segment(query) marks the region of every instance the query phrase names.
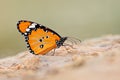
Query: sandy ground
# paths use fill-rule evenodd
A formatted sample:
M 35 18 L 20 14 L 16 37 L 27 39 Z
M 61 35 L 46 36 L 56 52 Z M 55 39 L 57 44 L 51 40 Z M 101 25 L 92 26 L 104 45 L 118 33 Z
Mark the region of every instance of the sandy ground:
M 30 53 L 27 51 L 19 53 L 16 55 L 11 57 L 11 56 L 6 58 L 0 59 L 0 80 L 120 80 L 120 35 L 108 35 L 106 36 L 100 37 L 87 40 L 81 42 L 80 44 L 74 45 L 71 48 L 70 46 L 62 47 L 56 50 L 54 56 L 52 56 L 50 55 L 54 52 L 52 51 L 50 52 L 46 55 L 34 55 Z

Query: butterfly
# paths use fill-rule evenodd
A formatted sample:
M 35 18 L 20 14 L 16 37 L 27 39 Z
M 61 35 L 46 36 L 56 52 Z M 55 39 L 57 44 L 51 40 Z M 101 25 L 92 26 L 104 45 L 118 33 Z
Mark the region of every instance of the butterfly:
M 48 53 L 46 52 L 52 51 L 50 50 L 58 48 L 62 46 L 63 46 L 63 44 L 67 39 L 69 37 L 62 37 L 57 33 L 51 29 L 40 24 L 30 21 L 24 20 L 20 20 L 19 22 L 18 20 L 17 27 L 17 28 L 22 35 L 24 35 L 25 39 L 25 40 L 27 43 L 27 48 L 29 48 L 30 52 L 31 53 L 35 54 L 39 54 L 44 55 Z

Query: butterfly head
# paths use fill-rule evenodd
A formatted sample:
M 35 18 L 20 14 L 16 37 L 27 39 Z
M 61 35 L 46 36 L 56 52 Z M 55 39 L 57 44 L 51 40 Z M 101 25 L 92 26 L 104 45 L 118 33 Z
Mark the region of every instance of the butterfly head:
M 58 48 L 61 46 L 63 46 L 63 44 L 67 39 L 67 37 L 61 37 L 61 39 L 60 40 L 56 42 Z

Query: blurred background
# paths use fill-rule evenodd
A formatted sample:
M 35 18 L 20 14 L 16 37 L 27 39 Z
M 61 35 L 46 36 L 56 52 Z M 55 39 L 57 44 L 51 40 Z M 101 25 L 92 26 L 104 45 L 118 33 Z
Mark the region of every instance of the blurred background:
M 0 29 L 0 58 L 7 56 L 13 55 L 23 51 L 27 51 L 26 44 L 24 41 L 24 38 L 18 31 L 16 27 L 17 21 L 22 20 L 30 20 L 44 25 L 54 30 L 58 33 L 63 36 L 70 36 L 78 38 L 81 40 L 90 39 L 88 38 L 98 37 L 103 35 L 112 34 L 120 34 L 120 0 L 1 0 L 0 3 Z

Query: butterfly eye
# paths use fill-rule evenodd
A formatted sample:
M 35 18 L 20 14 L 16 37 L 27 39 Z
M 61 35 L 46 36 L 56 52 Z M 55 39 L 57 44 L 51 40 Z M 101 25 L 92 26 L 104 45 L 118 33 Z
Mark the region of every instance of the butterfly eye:
M 45 46 L 42 44 L 41 43 L 40 48 L 43 48 Z

